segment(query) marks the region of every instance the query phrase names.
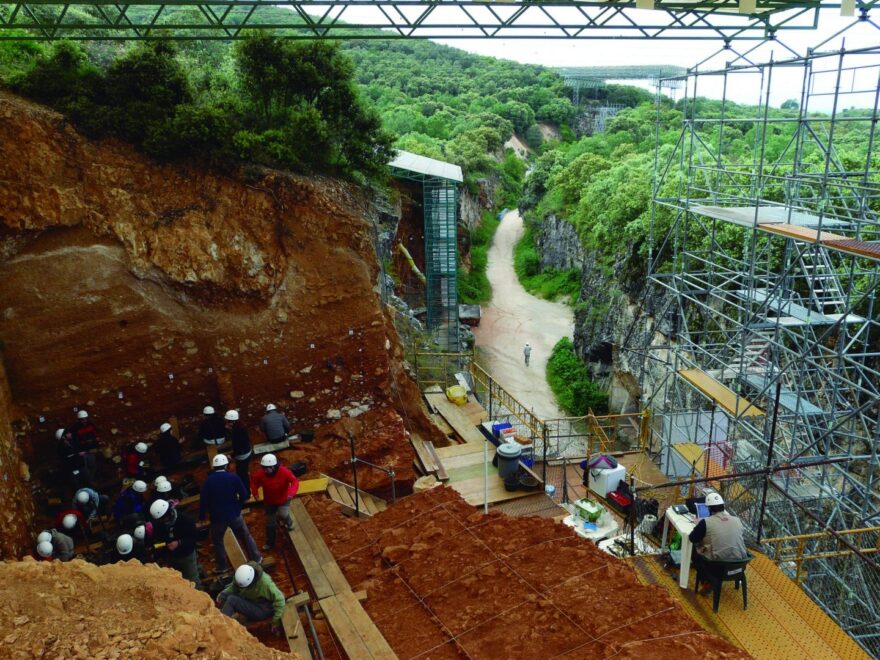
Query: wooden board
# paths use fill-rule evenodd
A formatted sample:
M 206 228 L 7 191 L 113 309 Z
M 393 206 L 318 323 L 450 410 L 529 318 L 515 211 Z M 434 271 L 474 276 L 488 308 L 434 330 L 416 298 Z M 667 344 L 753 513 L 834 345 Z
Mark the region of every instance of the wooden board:
M 328 478 L 326 477 L 319 478 L 306 480 L 300 480 L 297 495 L 301 495 L 318 492 L 323 492 L 327 490 Z
M 295 529 L 288 532 L 290 538 L 293 543 L 313 590 L 318 599 L 325 598 L 333 594 L 333 589 L 323 571 L 320 563 L 316 557 L 313 550 L 306 537 L 298 526 Z
M 410 441 L 418 461 L 426 474 L 431 474 L 436 473 L 437 467 L 430 452 L 427 449 L 423 440 L 411 436 Z
M 449 484 L 449 487 L 460 493 L 467 503 L 476 506 L 482 506 L 484 502 L 484 478 L 480 476 L 458 482 Z M 488 504 L 534 495 L 534 491 L 507 491 L 504 486 L 503 480 L 496 474 L 490 472 L 488 486 Z
M 813 243 L 819 241 L 844 239 L 846 237 L 824 231 L 820 233 L 816 229 L 784 223 L 778 224 L 758 224 L 760 230 L 784 236 L 788 238 L 792 238 L 807 241 Z
M 462 441 L 467 442 L 478 442 L 482 441 L 483 437 L 476 425 L 468 415 L 457 406 L 448 400 L 444 394 L 427 394 L 426 396 L 451 427 Z
M 303 660 L 310 660 L 312 657 L 304 631 L 303 627 L 300 620 L 296 605 L 288 601 L 283 612 L 281 620 L 284 631 L 291 651 L 300 655 Z
M 444 434 L 448 436 L 454 434 L 454 430 L 446 421 L 441 415 L 434 413 L 433 412 L 430 416 L 432 420 L 435 424 Z
M 486 439 L 481 436 L 480 441 L 468 442 L 456 445 L 452 445 L 447 447 L 435 447 L 435 454 L 445 463 L 448 458 L 470 454 L 483 452 L 483 446 Z M 494 449 L 493 445 L 490 449 Z
M 847 253 L 869 258 L 875 260 L 880 260 L 880 242 L 872 242 L 845 238 L 845 236 L 835 240 L 822 239 L 822 244 L 830 248 Z
M 763 416 L 765 412 L 745 399 L 737 395 L 730 389 L 701 370 L 697 369 L 685 369 L 678 372 L 681 377 L 689 382 L 710 399 L 714 401 L 727 412 L 734 416 L 750 417 Z
M 319 604 L 331 629 L 348 658 L 355 660 L 372 658 L 372 655 L 347 613 L 335 597 L 320 599 Z
M 434 446 L 432 442 L 428 441 L 423 444 L 424 446 L 430 456 L 432 461 L 436 468 L 436 476 L 439 481 L 447 481 L 449 477 L 445 469 L 443 464 L 437 455 Z
M 306 537 L 314 555 L 334 592 L 350 591 L 351 587 L 337 565 L 333 556 L 300 500 L 292 500 L 290 510 L 296 521 L 298 527 Z
M 393 660 L 398 658 L 379 630 L 367 614 L 353 593 L 349 592 L 337 595 L 337 601 L 355 627 L 364 644 L 374 659 Z
M 241 547 L 231 528 L 227 528 L 225 532 L 223 541 L 227 556 L 233 571 L 243 564 L 247 563 L 248 559 Z

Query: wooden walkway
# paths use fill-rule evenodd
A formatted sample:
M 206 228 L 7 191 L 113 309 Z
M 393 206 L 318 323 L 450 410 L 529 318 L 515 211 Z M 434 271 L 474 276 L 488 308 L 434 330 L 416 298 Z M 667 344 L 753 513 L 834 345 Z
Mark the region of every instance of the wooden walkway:
M 677 569 L 673 573 L 663 568 L 659 557 L 651 556 L 630 558 L 626 560 L 635 570 L 641 583 L 660 586 L 676 599 L 705 630 L 725 638 L 751 654 L 756 660 L 811 659 L 822 660 L 845 659 L 860 660 L 868 658 L 864 651 L 791 580 L 765 555 L 756 552 L 756 559 L 751 562 L 747 570 L 748 590 L 748 609 L 743 611 L 741 591 L 735 590 L 730 582 L 723 584 L 718 614 L 712 612 L 712 596 L 700 596 L 691 589 L 683 590 L 678 586 Z M 690 585 L 696 579 L 692 574 Z
M 683 369 L 678 372 L 681 377 L 690 383 L 707 397 L 715 402 L 728 413 L 736 417 L 747 417 L 764 416 L 763 411 L 735 393 L 727 387 L 704 372 L 698 369 Z

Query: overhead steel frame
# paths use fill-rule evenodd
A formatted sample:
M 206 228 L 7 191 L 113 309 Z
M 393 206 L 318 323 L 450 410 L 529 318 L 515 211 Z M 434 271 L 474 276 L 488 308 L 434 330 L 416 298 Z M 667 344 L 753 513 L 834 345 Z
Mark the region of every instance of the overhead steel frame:
M 880 520 L 880 305 L 880 168 L 877 157 L 880 87 L 880 45 L 862 49 L 810 53 L 806 56 L 757 64 L 742 55 L 719 70 L 693 69 L 684 77 L 688 96 L 682 101 L 683 123 L 674 149 L 658 145 L 652 215 L 651 282 L 669 293 L 674 337 L 646 355 L 666 366 L 643 383 L 655 421 L 654 449 L 674 453 L 675 436 L 703 445 L 706 472 L 737 474 L 766 470 L 763 481 L 730 479 L 719 483 L 729 508 L 741 516 L 754 543 L 771 536 L 874 527 Z M 852 554 L 813 560 L 801 573 L 803 588 L 871 654 L 880 656 L 880 570 L 871 558 Z M 774 93 L 781 78 L 798 78 L 801 95 L 783 111 Z M 730 100 L 731 91 L 752 87 L 758 96 L 750 114 Z M 712 85 L 722 93 L 719 104 L 699 99 L 700 90 Z
M 26 30 L 31 38 L 42 40 L 64 39 L 89 40 L 212 39 L 227 40 L 243 38 L 249 30 L 267 30 L 292 39 L 352 38 L 373 39 L 413 38 L 584 39 L 664 39 L 761 40 L 774 37 L 778 31 L 816 29 L 821 8 L 840 8 L 841 2 L 812 0 L 696 0 L 518 0 L 497 2 L 490 0 L 335 0 L 327 3 L 310 0 L 218 0 L 207 3 L 194 0 L 141 0 L 134 2 L 31 0 L 0 3 L 0 40 L 21 39 L 20 30 Z M 880 0 L 858 0 L 858 6 L 865 12 Z M 279 19 L 276 7 L 290 8 L 289 20 Z M 653 5 L 653 11 L 632 12 Z
M 425 252 L 425 273 L 426 285 L 425 304 L 427 312 L 427 327 L 438 346 L 445 351 L 456 352 L 461 349 L 457 283 L 458 254 L 457 235 L 458 184 L 455 180 L 423 174 L 409 170 L 391 167 L 392 176 L 417 181 L 422 184 Z

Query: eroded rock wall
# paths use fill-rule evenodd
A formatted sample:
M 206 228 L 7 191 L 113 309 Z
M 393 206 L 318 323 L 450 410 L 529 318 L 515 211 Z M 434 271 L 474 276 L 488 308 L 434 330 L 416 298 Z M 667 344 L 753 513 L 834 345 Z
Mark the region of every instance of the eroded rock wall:
M 115 141 L 92 142 L 82 137 L 61 115 L 13 96 L 0 93 L 0 333 L 5 345 L 9 382 L 32 459 L 54 452 L 50 439 L 55 428 L 71 423 L 76 407 L 87 407 L 104 436 L 121 442 L 153 434 L 160 423 L 175 414 L 189 433 L 205 403 L 240 408 L 244 418 L 255 423 L 270 400 L 290 412 L 299 431 L 386 406 L 403 414 L 409 424 L 432 432 L 420 409 L 417 391 L 400 368 L 398 339 L 377 295 L 378 270 L 367 201 L 358 189 L 334 180 L 304 178 L 277 172 L 222 175 L 192 166 L 161 166 Z
M 31 497 L 28 468 L 24 461 L 12 428 L 13 411 L 12 398 L 3 365 L 2 352 L 0 352 L 0 484 L 0 530 L 0 559 L 10 559 L 22 556 L 30 550 L 32 539 L 30 526 L 34 513 L 34 505 Z

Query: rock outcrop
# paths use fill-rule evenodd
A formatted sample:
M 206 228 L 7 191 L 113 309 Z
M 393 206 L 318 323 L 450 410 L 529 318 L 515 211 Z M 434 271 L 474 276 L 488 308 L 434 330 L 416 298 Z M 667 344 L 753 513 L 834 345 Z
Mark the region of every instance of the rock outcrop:
M 155 434 L 159 424 L 175 414 L 190 435 L 204 404 L 240 408 L 243 418 L 255 423 L 270 400 L 289 412 L 297 430 L 310 431 L 339 417 L 385 408 L 404 416 L 410 429 L 429 435 L 435 432 L 420 408 L 417 389 L 402 371 L 398 338 L 377 294 L 378 272 L 368 198 L 356 187 L 333 180 L 300 177 L 274 171 L 217 173 L 192 165 L 159 165 L 116 140 L 92 141 L 83 137 L 60 114 L 13 96 L 0 93 L 0 336 L 23 442 L 30 458 L 55 455 L 51 443 L 54 430 L 71 422 L 76 408 L 86 407 L 106 440 L 119 444 Z
M 12 407 L 12 397 L 0 358 L 0 480 L 3 484 L 0 490 L 0 559 L 9 559 L 21 556 L 29 551 L 32 538 L 30 529 L 34 513 L 34 505 L 29 484 L 29 470 L 23 459 L 14 434 L 11 421 L 14 415 Z

